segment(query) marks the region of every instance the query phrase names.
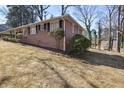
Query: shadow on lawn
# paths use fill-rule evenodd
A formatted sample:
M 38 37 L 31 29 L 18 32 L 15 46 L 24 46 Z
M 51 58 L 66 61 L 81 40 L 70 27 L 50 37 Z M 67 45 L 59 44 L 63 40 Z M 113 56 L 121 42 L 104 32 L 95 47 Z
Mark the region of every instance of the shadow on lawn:
M 81 57 L 76 57 L 74 58 L 78 58 L 82 60 L 85 60 L 85 62 L 83 61 L 81 62 L 94 65 L 102 65 L 116 68 L 120 69 L 124 69 L 124 57 L 117 55 L 110 55 L 102 53 L 99 53 L 87 51 L 87 52 L 80 56 Z
M 24 43 L 20 43 L 24 46 L 29 45 L 45 49 L 51 51 L 56 52 L 53 54 L 59 53 L 65 55 L 63 56 L 67 55 L 66 58 L 67 56 L 82 60 L 83 64 L 84 63 L 95 65 L 102 65 L 116 68 L 120 69 L 124 69 L 124 57 L 117 55 L 109 55 L 107 54 L 94 52 L 88 51 L 81 55 L 79 56 L 81 57 L 77 56 L 73 56 L 64 52 L 60 50 L 56 50 L 51 48 L 42 47 L 34 45 Z

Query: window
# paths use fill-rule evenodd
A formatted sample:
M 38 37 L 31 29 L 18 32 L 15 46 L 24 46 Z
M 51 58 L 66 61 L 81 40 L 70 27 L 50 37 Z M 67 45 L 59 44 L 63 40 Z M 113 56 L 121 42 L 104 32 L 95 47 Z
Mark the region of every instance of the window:
M 38 33 L 38 26 L 36 24 L 36 33 Z
M 50 23 L 47 23 L 47 30 L 50 31 Z
M 40 25 L 36 25 L 36 32 L 37 34 L 39 30 L 40 32 Z
M 38 30 L 40 31 L 41 30 L 41 26 L 39 24 L 38 26 Z
M 50 31 L 50 23 L 45 23 L 44 26 L 44 30 Z
M 41 31 L 44 31 L 44 25 L 41 25 L 40 28 Z
M 50 31 L 52 31 L 57 28 L 61 28 L 59 26 L 59 21 L 54 21 L 50 23 Z
M 46 30 L 46 24 L 44 24 L 44 30 Z
M 31 34 L 36 34 L 36 28 L 31 28 Z
M 62 28 L 63 28 L 63 20 L 60 20 L 59 23 L 59 27 Z
M 28 34 L 30 34 L 30 27 L 28 27 Z

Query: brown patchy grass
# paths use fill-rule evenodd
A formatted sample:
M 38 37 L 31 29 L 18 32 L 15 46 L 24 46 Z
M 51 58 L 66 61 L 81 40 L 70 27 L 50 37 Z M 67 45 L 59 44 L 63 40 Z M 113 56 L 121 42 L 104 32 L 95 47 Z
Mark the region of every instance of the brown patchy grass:
M 69 56 L 39 48 L 34 47 L 26 45 L 19 44 L 2 41 L 0 41 L 0 87 L 124 87 L 124 58 L 123 54 L 121 54 L 92 50 L 91 50 L 87 53 L 83 55 L 80 59 L 78 58 L 73 58 Z

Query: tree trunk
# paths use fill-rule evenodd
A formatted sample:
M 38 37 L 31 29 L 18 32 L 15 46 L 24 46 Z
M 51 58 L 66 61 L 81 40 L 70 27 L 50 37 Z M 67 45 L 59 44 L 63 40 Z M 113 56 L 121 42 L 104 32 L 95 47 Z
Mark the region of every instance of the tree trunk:
M 101 47 L 101 40 L 98 40 L 98 48 L 100 51 Z
M 90 41 L 92 42 L 92 38 L 90 28 L 88 26 L 87 29 Z
M 118 39 L 117 44 L 117 51 L 120 52 L 120 32 L 119 34 L 120 28 L 120 18 L 121 6 L 119 6 L 118 9 L 118 33 L 117 37 L 118 35 L 117 39 L 118 37 L 117 41 Z
M 124 48 L 124 25 L 123 23 L 123 27 L 122 30 L 123 28 L 122 37 L 122 48 Z
M 97 42 L 97 37 L 95 33 L 95 48 L 96 50 Z
M 118 31 L 118 41 L 117 45 L 118 43 L 117 47 L 117 51 L 120 52 L 120 33 Z
M 61 5 L 61 15 L 64 15 L 64 5 Z
M 109 45 L 108 50 L 111 51 L 112 49 L 112 38 L 111 34 L 112 30 L 111 19 L 111 14 L 109 14 L 109 19 L 110 17 L 109 24 Z

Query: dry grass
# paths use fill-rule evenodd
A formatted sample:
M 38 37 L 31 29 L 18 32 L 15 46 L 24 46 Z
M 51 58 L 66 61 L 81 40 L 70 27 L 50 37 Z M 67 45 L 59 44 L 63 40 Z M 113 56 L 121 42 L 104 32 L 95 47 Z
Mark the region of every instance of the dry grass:
M 47 50 L 34 47 L 30 46 L 13 43 L 2 41 L 0 41 L 0 87 L 124 87 L 124 71 L 123 67 L 124 63 L 124 56 L 115 53 L 113 57 L 113 53 L 104 53 L 102 50 L 101 52 L 94 50 L 89 50 L 92 52 L 89 52 L 80 59 L 74 58 L 61 54 L 52 52 Z

